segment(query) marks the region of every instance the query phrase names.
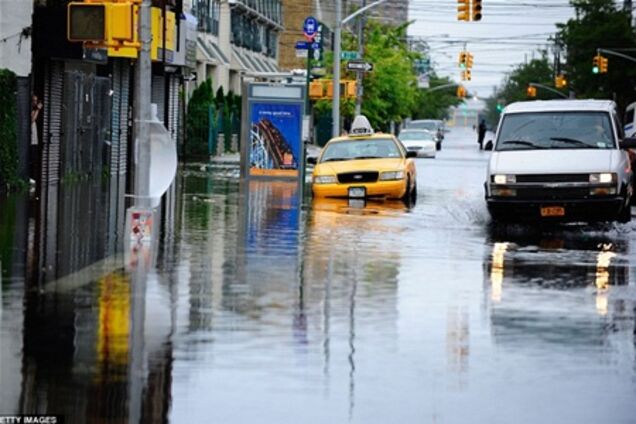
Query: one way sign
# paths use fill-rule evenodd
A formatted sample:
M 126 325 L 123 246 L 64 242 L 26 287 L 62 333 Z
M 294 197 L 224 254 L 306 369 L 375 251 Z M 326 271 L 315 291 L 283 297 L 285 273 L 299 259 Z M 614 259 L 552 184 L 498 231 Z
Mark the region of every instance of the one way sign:
M 373 64 L 362 61 L 349 61 L 347 64 L 347 70 L 351 71 L 360 72 L 369 72 L 373 70 Z

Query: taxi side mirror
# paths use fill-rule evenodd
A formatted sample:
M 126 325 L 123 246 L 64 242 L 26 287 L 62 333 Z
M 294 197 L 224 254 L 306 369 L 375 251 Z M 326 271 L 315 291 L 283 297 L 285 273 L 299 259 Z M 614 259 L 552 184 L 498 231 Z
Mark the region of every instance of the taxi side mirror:
M 417 152 L 411 151 L 407 151 L 406 156 L 406 158 L 416 158 L 417 156 Z
M 488 151 L 492 151 L 493 149 L 493 142 L 494 141 L 490 140 L 485 144 L 484 150 Z
M 317 157 L 311 156 L 312 157 L 307 157 L 306 163 L 307 162 L 309 164 L 316 165 L 317 163 Z
M 620 148 L 623 149 L 636 149 L 636 137 L 627 137 L 621 141 L 620 144 Z

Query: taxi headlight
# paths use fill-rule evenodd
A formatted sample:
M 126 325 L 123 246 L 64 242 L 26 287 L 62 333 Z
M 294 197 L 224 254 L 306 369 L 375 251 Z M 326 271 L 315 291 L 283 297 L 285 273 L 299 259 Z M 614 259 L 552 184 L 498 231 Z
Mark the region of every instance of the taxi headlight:
M 337 183 L 337 179 L 336 176 L 330 175 L 325 175 L 321 176 L 315 176 L 314 179 L 314 183 L 319 184 L 333 184 Z
M 398 180 L 404 179 L 404 171 L 392 171 L 388 172 L 383 172 L 381 173 L 379 178 L 381 181 Z
M 494 184 L 512 184 L 516 183 L 516 177 L 515 175 L 505 174 L 496 174 L 491 177 Z
M 614 173 L 592 173 L 589 177 L 589 182 L 592 184 L 607 184 L 612 183 L 616 181 L 616 174 Z

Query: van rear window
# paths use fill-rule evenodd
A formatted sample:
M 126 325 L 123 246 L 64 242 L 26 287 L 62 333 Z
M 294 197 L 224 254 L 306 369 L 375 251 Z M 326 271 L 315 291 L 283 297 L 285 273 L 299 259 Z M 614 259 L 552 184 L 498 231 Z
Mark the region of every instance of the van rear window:
M 609 113 L 603 112 L 529 112 L 505 115 L 499 133 L 495 151 L 518 150 L 553 149 L 611 149 L 616 147 Z

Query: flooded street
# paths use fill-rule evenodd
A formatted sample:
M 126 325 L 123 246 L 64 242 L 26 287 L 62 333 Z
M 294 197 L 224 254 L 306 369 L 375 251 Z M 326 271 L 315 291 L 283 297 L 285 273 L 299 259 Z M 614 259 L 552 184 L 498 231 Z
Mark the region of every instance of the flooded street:
M 66 422 L 371 423 L 636 423 L 636 219 L 630 224 L 494 227 L 490 222 L 482 192 L 489 152 L 479 151 L 474 131 L 458 127 L 448 134 L 436 159 L 417 159 L 419 199 L 412 209 L 397 201 L 349 205 L 346 201 L 300 201 L 294 184 L 256 181 L 244 187 L 232 165 L 189 165 L 182 170 L 169 206 L 163 207 L 160 240 L 154 266 L 141 281 L 131 268 L 129 255 L 122 249 L 124 190 L 80 186 L 61 189 L 56 209 L 19 196 L 0 200 L 1 311 L 0 315 L 0 414 L 43 413 L 65 415 Z

